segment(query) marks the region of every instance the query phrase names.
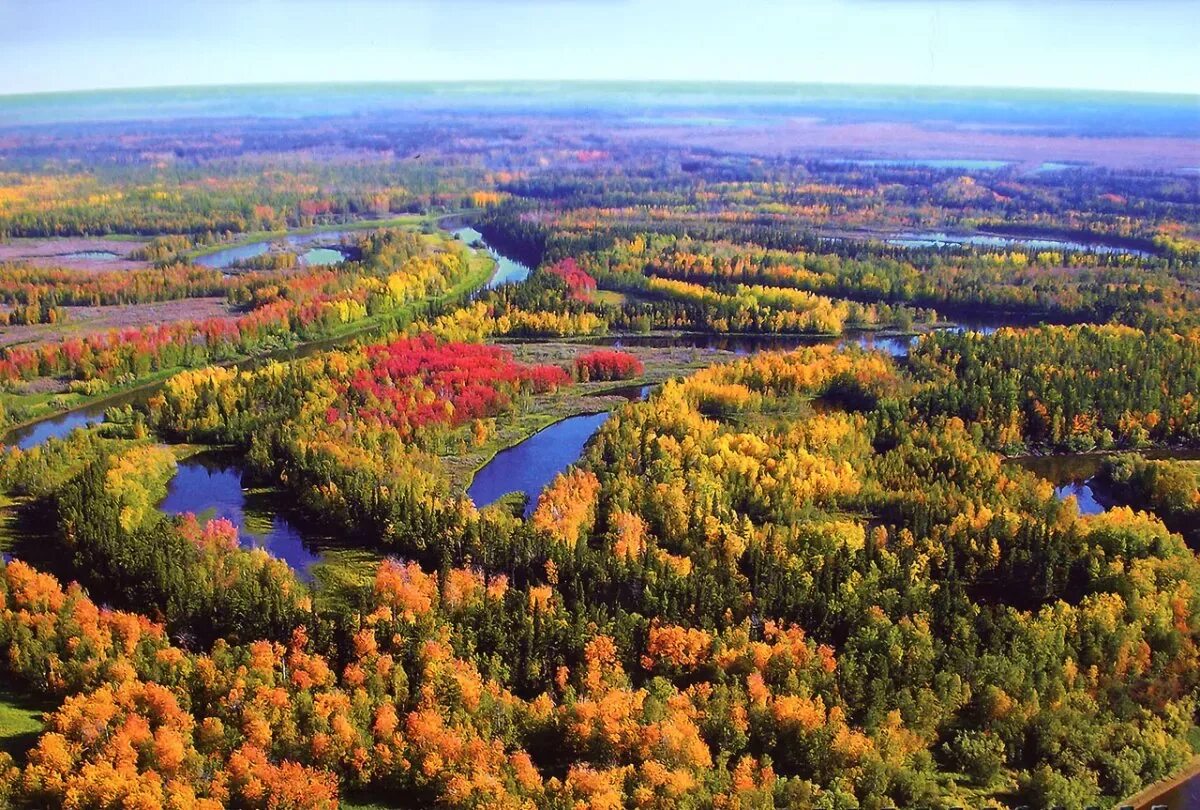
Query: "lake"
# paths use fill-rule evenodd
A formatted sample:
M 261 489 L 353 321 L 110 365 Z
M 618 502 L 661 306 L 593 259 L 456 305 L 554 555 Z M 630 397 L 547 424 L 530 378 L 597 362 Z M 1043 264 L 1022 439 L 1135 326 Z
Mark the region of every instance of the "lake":
M 298 526 L 278 511 L 277 497 L 271 493 L 252 493 L 245 490 L 242 469 L 233 456 L 217 452 L 205 452 L 181 461 L 175 475 L 168 484 L 168 493 L 158 507 L 169 514 L 193 513 L 202 521 L 224 517 L 238 528 L 240 544 L 245 548 L 261 548 L 273 556 L 288 563 L 303 581 L 312 581 L 311 567 L 320 560 L 320 554 L 309 546 Z
M 528 498 L 525 510 L 526 518 L 533 513 L 540 493 L 553 478 L 578 461 L 588 441 L 611 414 L 606 412 L 568 417 L 544 429 L 516 445 L 501 451 L 476 473 L 467 493 L 479 508 L 492 504 L 505 494 L 518 491 L 524 493 Z
M 291 234 L 283 236 L 275 236 L 256 241 L 221 249 L 198 257 L 193 260 L 195 264 L 216 269 L 226 269 L 238 263 L 266 254 L 274 249 L 313 246 L 300 257 L 307 265 L 327 265 L 339 263 L 348 257 L 346 252 L 336 247 L 350 231 L 337 230 L 303 234 Z

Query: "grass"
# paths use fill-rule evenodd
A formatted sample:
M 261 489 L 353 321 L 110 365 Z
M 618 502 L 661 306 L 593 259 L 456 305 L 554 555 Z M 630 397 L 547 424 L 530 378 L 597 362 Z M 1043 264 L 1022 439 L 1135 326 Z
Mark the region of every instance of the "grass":
M 19 694 L 7 686 L 0 686 L 0 750 L 12 756 L 18 763 L 22 762 L 28 750 L 33 747 L 43 728 L 42 716 L 44 712 L 52 711 L 56 706 L 47 701 Z
M 381 551 L 365 548 L 328 548 L 322 550 L 320 561 L 310 568 L 313 576 L 312 591 L 317 610 L 335 610 L 342 611 L 357 607 L 355 595 L 370 588 L 374 582 L 377 568 L 381 560 Z
M 628 294 L 611 290 L 596 290 L 592 296 L 593 300 L 599 304 L 609 304 L 615 306 L 620 306 L 624 304 L 628 301 Z

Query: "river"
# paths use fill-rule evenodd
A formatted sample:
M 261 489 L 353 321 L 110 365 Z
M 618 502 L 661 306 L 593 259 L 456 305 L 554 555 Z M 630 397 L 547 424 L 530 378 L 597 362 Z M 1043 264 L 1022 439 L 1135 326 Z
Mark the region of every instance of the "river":
M 1195 810 L 1200 807 L 1200 773 L 1192 773 L 1181 781 L 1168 787 L 1162 792 L 1147 798 L 1137 800 L 1134 805 L 1134 810 L 1153 810 L 1153 808 L 1163 807 L 1167 810 Z
M 881 351 L 895 358 L 905 358 L 918 339 L 916 334 L 898 334 L 875 330 L 850 329 L 841 335 L 777 334 L 727 334 L 692 332 L 663 332 L 640 334 L 631 333 L 587 338 L 586 343 L 616 347 L 694 348 L 707 351 L 724 351 L 744 355 L 773 350 L 789 350 L 804 346 L 831 345 L 841 347 L 854 345 L 868 350 Z M 1019 315 L 998 315 L 993 317 L 981 316 L 959 319 L 937 328 L 962 332 L 975 331 L 984 334 L 992 334 L 1004 326 L 1027 325 L 1030 319 Z
M 1100 513 L 1117 504 L 1116 500 L 1109 495 L 1097 480 L 1097 475 L 1105 458 L 1115 455 L 1114 451 L 1040 456 L 1022 456 L 1009 459 L 1008 463 L 1017 464 L 1047 480 L 1055 487 L 1055 494 L 1061 501 L 1070 496 L 1075 497 L 1081 514 L 1088 515 Z M 1138 451 L 1148 459 L 1168 459 L 1191 460 L 1200 458 L 1200 452 L 1188 450 L 1172 450 L 1151 449 Z
M 201 266 L 218 269 L 226 269 L 238 263 L 269 253 L 276 249 L 307 248 L 300 256 L 301 263 L 312 266 L 336 264 L 346 259 L 350 253 L 341 244 L 345 236 L 354 232 L 347 230 L 338 230 L 301 234 L 292 234 L 269 238 L 221 249 L 195 258 L 194 263 Z
M 916 248 L 960 247 L 967 246 L 1004 249 L 1023 248 L 1044 251 L 1069 252 L 1087 252 L 1103 254 L 1125 254 L 1151 258 L 1153 253 L 1141 249 L 1108 243 L 1098 240 L 1087 242 L 1049 237 L 1032 237 L 1001 233 L 953 233 L 938 231 L 900 232 L 884 240 L 887 244 L 901 247 Z
M 526 265 L 502 254 L 486 243 L 481 233 L 472 227 L 460 227 L 451 231 L 457 238 L 469 245 L 477 245 L 486 251 L 496 262 L 496 269 L 486 285 L 486 289 L 494 289 L 506 284 L 523 282 L 529 275 L 532 269 Z

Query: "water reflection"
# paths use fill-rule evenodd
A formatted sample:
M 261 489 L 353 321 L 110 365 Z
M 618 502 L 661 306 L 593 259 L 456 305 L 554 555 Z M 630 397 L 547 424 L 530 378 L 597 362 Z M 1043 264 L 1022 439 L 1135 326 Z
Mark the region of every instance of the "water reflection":
M 739 335 L 686 332 L 682 333 L 657 333 L 604 336 L 588 339 L 587 343 L 614 347 L 693 348 L 708 351 L 723 351 L 743 355 L 747 355 L 763 351 L 788 351 L 804 346 L 827 345 L 843 346 L 856 345 L 866 349 L 882 351 L 894 357 L 905 357 L 918 338 L 914 335 L 883 335 L 872 332 L 853 332 L 839 337 L 827 336 L 773 334 L 767 335 Z
M 533 513 L 539 494 L 557 474 L 564 471 L 578 460 L 590 438 L 611 415 L 606 412 L 568 417 L 535 434 L 524 441 L 499 453 L 475 475 L 467 494 L 479 508 L 492 504 L 504 495 L 513 492 L 523 492 L 528 498 L 525 511 L 526 518 Z
M 480 232 L 470 227 L 463 227 L 451 231 L 457 238 L 469 245 L 481 244 L 497 263 L 496 269 L 486 286 L 489 290 L 506 284 L 523 282 L 529 275 L 531 270 L 527 265 L 509 258 L 503 255 L 487 244 Z
M 1087 515 L 1099 514 L 1107 509 L 1098 499 L 1092 478 L 1082 481 L 1073 481 L 1055 487 L 1055 496 L 1060 500 L 1064 500 L 1068 497 L 1075 497 L 1080 514 Z
M 242 469 L 230 456 L 213 452 L 199 454 L 179 463 L 177 473 L 169 483 L 167 495 L 160 505 L 161 510 L 171 514 L 193 513 L 202 521 L 223 517 L 238 527 L 240 544 L 246 548 L 262 548 L 275 557 L 288 563 L 304 581 L 312 580 L 311 566 L 320 560 L 319 554 L 308 547 L 299 528 L 276 511 L 269 495 L 248 493 L 244 487 Z
M 326 231 L 308 234 L 291 234 L 281 237 L 274 237 L 218 250 L 194 259 L 194 264 L 217 269 L 227 269 L 233 265 L 269 253 L 274 245 L 282 245 L 288 248 L 314 246 L 302 255 L 302 260 L 308 265 L 323 265 L 336 264 L 348 258 L 347 252 L 336 246 L 351 232 L 345 231 Z

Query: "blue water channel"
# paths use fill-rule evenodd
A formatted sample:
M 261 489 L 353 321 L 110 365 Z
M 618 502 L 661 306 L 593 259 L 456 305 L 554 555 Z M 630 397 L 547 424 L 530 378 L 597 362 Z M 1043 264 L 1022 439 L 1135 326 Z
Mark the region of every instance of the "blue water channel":
M 202 523 L 208 519 L 225 518 L 238 528 L 240 545 L 245 548 L 261 548 L 273 556 L 288 563 L 302 580 L 311 581 L 311 566 L 320 560 L 320 554 L 308 546 L 299 528 L 273 508 L 270 495 L 249 494 L 244 486 L 242 469 L 234 460 L 218 453 L 202 453 L 180 462 L 176 473 L 169 483 L 167 495 L 159 506 L 167 514 L 193 513 Z

